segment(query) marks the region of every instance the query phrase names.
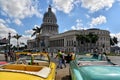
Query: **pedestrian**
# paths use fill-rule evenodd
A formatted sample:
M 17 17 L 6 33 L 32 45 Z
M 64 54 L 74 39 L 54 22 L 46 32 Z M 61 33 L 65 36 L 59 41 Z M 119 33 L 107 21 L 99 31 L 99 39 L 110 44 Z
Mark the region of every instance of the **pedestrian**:
M 63 50 L 62 53 L 62 63 L 66 69 L 66 63 L 65 56 L 66 56 Z
M 68 53 L 68 54 L 66 58 L 66 63 L 69 63 L 71 61 L 72 57 L 71 53 Z
M 52 58 L 54 53 L 52 52 L 51 52 L 51 56 Z
M 5 61 L 8 61 L 8 54 L 6 53 L 4 53 L 5 59 Z
M 75 53 L 73 52 L 71 52 L 71 60 L 74 60 L 75 58 Z
M 107 60 L 106 53 L 104 51 L 103 53 L 99 53 L 98 59 L 101 60 L 106 61 Z
M 9 61 L 12 61 L 12 56 L 11 52 L 12 51 L 8 52 Z
M 55 58 L 55 59 L 58 58 L 58 63 L 57 67 L 61 69 L 62 69 L 62 54 L 60 50 L 58 50 L 58 52 Z
M 42 54 L 40 54 L 41 59 L 45 59 L 44 53 L 46 55 L 48 55 L 48 54 L 44 48 L 43 47 Z
M 13 61 L 13 53 L 14 52 L 10 51 L 10 61 Z
M 16 61 L 16 54 L 13 50 L 12 52 L 13 56 L 13 61 Z
M 98 55 L 99 56 L 96 50 L 95 50 L 93 54 L 92 58 L 97 59 L 98 59 Z
M 45 53 L 47 53 L 45 49 L 43 48 L 42 52 Z

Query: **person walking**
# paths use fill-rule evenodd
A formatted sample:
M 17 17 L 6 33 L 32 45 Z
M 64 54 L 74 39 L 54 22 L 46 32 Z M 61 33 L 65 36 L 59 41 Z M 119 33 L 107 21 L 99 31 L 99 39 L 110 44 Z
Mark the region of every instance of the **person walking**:
M 51 56 L 52 58 L 54 53 L 52 52 L 51 52 Z
M 105 52 L 103 53 L 99 53 L 98 59 L 101 60 L 105 61 L 109 58 L 106 57 L 106 53 Z
M 61 69 L 62 69 L 62 54 L 60 50 L 58 50 L 58 52 L 55 58 L 55 59 L 58 58 L 58 63 L 57 67 Z
M 72 58 L 72 57 L 71 53 L 68 53 L 66 59 L 66 63 L 70 63 L 70 62 Z
M 8 54 L 6 50 L 4 52 L 5 61 L 7 62 L 8 60 Z
M 8 54 L 6 53 L 4 53 L 5 59 L 5 61 L 8 61 Z
M 66 69 L 66 65 L 65 56 L 66 56 L 63 50 L 62 53 L 62 63 Z
M 99 54 L 98 54 L 96 50 L 95 50 L 93 54 L 92 58 L 97 59 L 98 59 Z
M 71 60 L 74 60 L 75 58 L 75 53 L 73 52 L 71 52 Z

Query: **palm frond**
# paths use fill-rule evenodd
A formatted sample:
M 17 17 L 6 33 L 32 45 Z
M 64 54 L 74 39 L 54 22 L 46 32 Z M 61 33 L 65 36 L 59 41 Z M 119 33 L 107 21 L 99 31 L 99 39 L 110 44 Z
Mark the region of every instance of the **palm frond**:
M 32 35 L 30 36 L 32 37 L 38 33 L 40 34 L 41 32 L 41 27 L 36 26 L 36 28 L 31 29 L 34 31 Z

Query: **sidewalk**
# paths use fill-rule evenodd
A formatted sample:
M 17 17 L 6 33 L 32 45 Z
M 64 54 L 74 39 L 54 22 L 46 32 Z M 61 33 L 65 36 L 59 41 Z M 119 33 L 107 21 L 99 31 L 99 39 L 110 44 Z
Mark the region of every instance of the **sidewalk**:
M 56 74 L 56 80 L 70 80 L 69 73 L 69 63 L 67 63 L 66 66 L 66 68 L 63 67 L 62 69 L 58 68 L 56 69 L 57 73 Z M 54 59 L 55 56 L 54 54 L 54 57 L 50 57 L 51 59 L 51 61 L 56 63 L 56 67 L 57 65 L 57 59 Z
M 59 68 L 57 69 L 56 80 L 70 80 L 69 71 L 69 64 L 67 64 L 66 68 L 60 69 Z

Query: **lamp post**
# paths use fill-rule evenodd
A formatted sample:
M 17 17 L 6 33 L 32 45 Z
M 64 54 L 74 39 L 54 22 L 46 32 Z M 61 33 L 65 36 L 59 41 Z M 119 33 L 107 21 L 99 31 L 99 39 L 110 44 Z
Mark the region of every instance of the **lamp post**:
M 76 53 L 76 41 L 74 41 L 74 53 Z
M 11 33 L 9 31 L 8 35 L 9 45 L 9 54 L 10 52 L 10 45 Z
M 103 54 L 105 51 L 104 47 L 105 49 L 105 44 L 102 45 L 103 49 Z

